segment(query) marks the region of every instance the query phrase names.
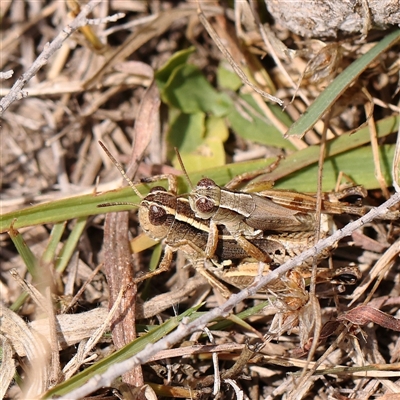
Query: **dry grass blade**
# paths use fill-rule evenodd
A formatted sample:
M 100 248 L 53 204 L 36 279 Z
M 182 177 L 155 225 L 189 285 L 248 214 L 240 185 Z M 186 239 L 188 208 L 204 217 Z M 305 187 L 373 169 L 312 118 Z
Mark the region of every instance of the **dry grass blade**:
M 119 294 L 107 316 L 103 319 L 101 319 L 102 322 L 100 326 L 96 326 L 96 330 L 95 330 L 87 341 L 80 341 L 79 349 L 77 353 L 68 363 L 64 368 L 63 372 L 67 380 L 74 375 L 77 370 L 85 363 L 86 363 L 96 357 L 88 357 L 89 354 L 97 343 L 98 343 L 104 333 L 109 326 L 110 322 L 114 318 L 116 313 L 119 309 L 124 292 L 124 288 L 121 288 Z
M 338 321 L 345 321 L 349 322 L 354 325 L 362 326 L 372 322 L 388 329 L 396 331 L 400 331 L 400 320 L 382 312 L 382 311 L 368 305 L 361 305 L 353 309 L 338 317 Z
M 355 289 L 352 297 L 352 301 L 349 306 L 353 305 L 369 287 L 372 282 L 378 277 L 380 281 L 390 268 L 396 265 L 396 260 L 400 253 L 400 238 L 394 243 L 392 244 L 380 258 L 369 272 L 369 273 L 361 283 L 358 288 Z M 373 294 L 374 290 L 370 290 L 369 298 L 371 298 Z

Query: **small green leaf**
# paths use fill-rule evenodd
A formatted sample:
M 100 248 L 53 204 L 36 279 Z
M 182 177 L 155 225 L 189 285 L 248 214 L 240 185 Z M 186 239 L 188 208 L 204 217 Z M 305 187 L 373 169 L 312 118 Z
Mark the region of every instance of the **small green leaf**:
M 186 63 L 190 55 L 194 53 L 196 49 L 192 46 L 190 48 L 176 52 L 172 56 L 155 74 L 155 79 L 160 90 L 162 90 L 176 67 L 180 66 Z
M 175 68 L 168 81 L 161 93 L 164 102 L 171 106 L 179 109 L 184 113 L 190 114 L 199 112 L 210 113 L 217 116 L 225 116 L 229 111 L 232 104 L 230 99 L 226 94 L 217 92 L 209 83 L 198 68 L 192 65 L 182 65 Z

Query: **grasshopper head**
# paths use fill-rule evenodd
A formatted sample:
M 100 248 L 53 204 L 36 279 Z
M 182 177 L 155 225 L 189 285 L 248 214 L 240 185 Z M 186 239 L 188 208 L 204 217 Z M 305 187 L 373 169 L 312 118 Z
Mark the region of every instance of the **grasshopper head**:
M 141 202 L 139 207 L 138 214 L 140 224 L 143 230 L 147 235 L 156 240 L 164 239 L 167 235 L 175 220 L 176 206 L 176 196 L 168 192 L 163 187 L 154 187 L 151 191 Z
M 192 209 L 198 218 L 207 219 L 211 218 L 215 213 L 218 209 L 220 202 L 221 191 L 220 187 L 216 185 L 214 181 L 208 178 L 202 178 L 198 183 L 196 187 L 189 196 L 190 205 Z

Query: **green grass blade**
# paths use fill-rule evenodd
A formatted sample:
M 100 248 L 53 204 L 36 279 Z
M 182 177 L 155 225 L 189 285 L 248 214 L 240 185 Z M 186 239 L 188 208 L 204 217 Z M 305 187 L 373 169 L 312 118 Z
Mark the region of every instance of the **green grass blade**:
M 84 229 L 86 225 L 87 220 L 86 216 L 82 218 L 78 218 L 75 225 L 70 234 L 61 251 L 56 260 L 55 268 L 58 273 L 62 273 L 67 266 L 70 260 L 78 242 L 82 235 Z
M 9 235 L 19 254 L 24 262 L 26 266 L 28 271 L 31 275 L 34 280 L 38 279 L 39 274 L 37 269 L 39 264 L 38 260 L 24 240 L 22 236 L 16 229 L 13 228 L 9 230 Z
M 65 230 L 66 224 L 66 222 L 61 222 L 63 223 L 58 223 L 54 225 L 50 235 L 49 241 L 46 247 L 46 249 L 41 258 L 41 263 L 45 265 L 49 264 L 55 260 L 55 256 L 57 247 Z

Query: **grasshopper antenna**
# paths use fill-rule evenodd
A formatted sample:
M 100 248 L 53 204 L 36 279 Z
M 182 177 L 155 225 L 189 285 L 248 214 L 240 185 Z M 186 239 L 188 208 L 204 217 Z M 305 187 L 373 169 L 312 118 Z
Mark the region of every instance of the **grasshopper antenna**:
M 144 197 L 138 190 L 135 186 L 132 181 L 126 174 L 121 165 L 112 155 L 106 147 L 100 140 L 99 144 L 110 159 L 113 163 L 118 169 L 123 178 L 125 179 L 128 184 L 140 199 L 143 199 Z
M 191 189 L 192 189 L 193 191 L 194 187 L 192 183 L 184 165 L 178 149 L 177 147 L 174 147 L 175 152 L 177 156 L 179 163 L 186 178 L 188 182 Z

